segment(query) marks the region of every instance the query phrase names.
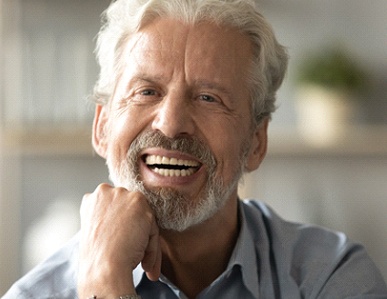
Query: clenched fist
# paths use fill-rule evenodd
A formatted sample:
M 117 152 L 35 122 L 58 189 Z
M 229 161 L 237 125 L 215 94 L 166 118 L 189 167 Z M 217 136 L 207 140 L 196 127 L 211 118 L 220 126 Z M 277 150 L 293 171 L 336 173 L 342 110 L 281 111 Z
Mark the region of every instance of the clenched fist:
M 135 294 L 132 273 L 140 262 L 149 279 L 157 280 L 160 274 L 161 262 L 161 253 L 159 237 L 159 232 L 154 215 L 144 196 L 138 192 L 132 192 L 122 188 L 115 188 L 107 184 L 100 184 L 92 194 L 86 194 L 83 199 L 81 207 L 81 234 L 79 264 L 78 288 L 79 298 L 87 298 L 94 294 L 104 298 L 115 298 L 124 294 Z

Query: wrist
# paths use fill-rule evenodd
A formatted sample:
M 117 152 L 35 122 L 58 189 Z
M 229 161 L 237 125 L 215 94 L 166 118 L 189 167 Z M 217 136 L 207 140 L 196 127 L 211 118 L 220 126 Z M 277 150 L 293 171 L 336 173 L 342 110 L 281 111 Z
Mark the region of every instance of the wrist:
M 133 296 L 128 298 L 141 298 L 136 295 L 136 291 L 133 282 L 132 271 L 122 270 L 113 272 L 111 267 L 106 267 L 102 266 L 98 268 L 94 267 L 92 270 L 88 269 L 88 271 L 80 271 L 78 279 L 78 294 L 79 298 L 95 299 L 93 298 L 102 299 L 120 299 L 122 298 L 127 299 L 126 295 L 121 294 L 129 294 Z M 119 271 L 120 275 L 117 274 Z

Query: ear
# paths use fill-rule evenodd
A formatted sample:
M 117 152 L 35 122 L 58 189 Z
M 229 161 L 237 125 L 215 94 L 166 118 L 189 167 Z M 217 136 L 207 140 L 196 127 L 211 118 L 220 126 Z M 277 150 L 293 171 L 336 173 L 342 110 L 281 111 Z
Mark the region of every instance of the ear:
M 93 123 L 92 144 L 94 149 L 97 153 L 101 157 L 106 159 L 107 143 L 107 125 L 108 115 L 107 108 L 106 106 L 97 104 L 95 110 L 95 114 Z
M 247 158 L 246 165 L 246 171 L 250 172 L 255 170 L 259 167 L 265 156 L 267 151 L 268 137 L 267 133 L 269 120 L 268 118 L 265 118 L 256 128 L 252 138 L 253 138 L 251 145 L 250 151 Z

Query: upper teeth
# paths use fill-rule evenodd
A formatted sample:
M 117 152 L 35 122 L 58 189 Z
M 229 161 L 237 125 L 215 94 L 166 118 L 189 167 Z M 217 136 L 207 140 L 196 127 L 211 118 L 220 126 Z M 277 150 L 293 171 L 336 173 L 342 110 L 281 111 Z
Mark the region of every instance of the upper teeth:
M 191 167 L 198 167 L 199 163 L 197 161 L 191 160 L 186 160 L 173 158 L 169 158 L 164 156 L 152 155 L 148 155 L 145 160 L 146 164 L 151 165 L 156 165 L 154 164 L 161 165 L 175 165 Z

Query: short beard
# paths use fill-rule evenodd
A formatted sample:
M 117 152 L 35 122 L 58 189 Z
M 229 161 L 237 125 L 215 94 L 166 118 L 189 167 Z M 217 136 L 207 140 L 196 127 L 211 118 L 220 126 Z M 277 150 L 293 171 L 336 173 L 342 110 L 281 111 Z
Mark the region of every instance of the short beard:
M 138 136 L 132 143 L 128 151 L 126 159 L 114 165 L 109 153 L 107 159 L 107 163 L 109 170 L 110 178 L 116 187 L 123 187 L 131 191 L 138 191 L 144 194 L 155 214 L 158 225 L 161 229 L 178 231 L 180 232 L 205 221 L 210 218 L 223 207 L 231 195 L 237 188 L 238 183 L 244 171 L 246 157 L 251 144 L 243 144 L 240 156 L 240 164 L 233 175 L 233 180 L 226 185 L 222 177 L 216 177 L 217 164 L 213 154 L 205 143 L 194 137 L 180 137 L 173 139 L 167 137 L 157 131 L 152 132 L 146 132 Z M 207 183 L 205 189 L 196 200 L 188 198 L 176 190 L 170 187 L 164 187 L 150 188 L 146 187 L 140 177 L 139 166 L 140 152 L 145 149 L 151 147 L 156 147 L 168 150 L 176 150 L 190 155 L 198 159 L 207 169 Z

